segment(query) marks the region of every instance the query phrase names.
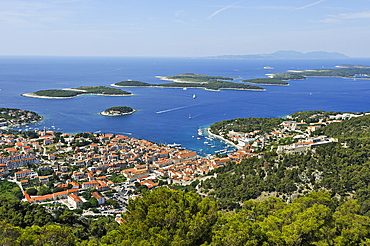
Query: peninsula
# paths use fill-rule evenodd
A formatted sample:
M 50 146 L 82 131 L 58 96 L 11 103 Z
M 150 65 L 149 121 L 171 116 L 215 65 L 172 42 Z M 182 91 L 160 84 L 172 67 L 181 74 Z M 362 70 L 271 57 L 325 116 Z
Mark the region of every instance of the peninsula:
M 43 117 L 32 111 L 18 109 L 16 108 L 0 108 L 0 129 L 7 128 L 16 127 L 21 125 L 25 125 L 29 124 L 36 123 L 44 119 Z
M 156 76 L 162 80 L 174 81 L 170 83 L 156 84 L 152 84 L 144 82 L 138 81 L 122 81 L 111 85 L 111 86 L 124 87 L 156 87 L 179 88 L 199 88 L 209 90 L 218 91 L 221 89 L 247 90 L 264 91 L 262 87 L 226 81 L 223 80 L 233 80 L 233 78 L 226 78 L 218 76 L 212 76 L 189 73 L 185 73 L 187 74 L 182 74 L 168 77 Z
M 133 113 L 137 111 L 137 110 L 132 109 L 131 107 L 123 106 L 119 106 L 117 107 L 113 107 L 109 108 L 102 112 L 100 114 L 104 116 L 119 116 L 128 115 Z
M 22 94 L 21 96 L 37 98 L 48 99 L 63 99 L 72 98 L 76 97 L 80 95 L 91 95 L 114 96 L 125 96 L 132 95 L 132 93 L 115 88 L 112 88 L 104 86 L 85 86 L 87 87 L 70 88 L 64 89 L 60 89 L 42 90 L 35 92 Z
M 355 65 L 343 64 L 337 66 L 333 69 L 321 69 L 299 70 L 292 70 L 285 73 L 281 73 L 267 74 L 271 78 L 284 80 L 297 79 L 304 79 L 307 77 L 338 77 L 354 79 L 354 78 L 365 79 L 370 79 L 370 66 L 360 65 Z

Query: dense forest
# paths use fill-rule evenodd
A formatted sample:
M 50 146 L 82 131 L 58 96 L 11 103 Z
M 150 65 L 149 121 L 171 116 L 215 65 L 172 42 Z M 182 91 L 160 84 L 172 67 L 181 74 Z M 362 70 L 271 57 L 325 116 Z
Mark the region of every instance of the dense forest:
M 105 112 L 109 113 L 111 111 L 116 111 L 122 113 L 128 113 L 133 112 L 133 109 L 131 107 L 123 106 L 117 106 L 115 107 L 111 107 L 105 110 Z
M 306 77 L 339 77 L 352 78 L 356 75 L 364 75 L 369 76 L 370 74 L 370 67 L 361 65 L 342 65 L 337 67 L 339 67 L 340 68 L 330 69 L 313 69 L 307 70 L 291 73 L 279 73 L 273 74 L 273 78 L 278 79 L 286 79 L 284 78 L 293 79 L 303 79 Z
M 41 90 L 33 93 L 38 96 L 56 97 L 74 97 L 79 95 L 82 94 L 81 92 L 66 90 L 50 89 L 52 90 Z
M 55 97 L 73 97 L 84 94 L 92 94 L 113 95 L 130 95 L 131 93 L 120 89 L 103 86 L 90 86 L 88 87 L 81 87 L 70 89 L 71 90 L 66 89 L 62 90 L 63 89 L 42 90 L 35 92 L 33 93 L 38 96 Z
M 13 202 L 1 201 L 0 245 L 156 245 L 160 246 L 173 245 L 317 245 L 366 245 L 370 243 L 369 217 L 361 215 L 360 208 L 355 199 L 341 202 L 327 192 L 323 191 L 313 192 L 306 196 L 298 198 L 291 203 L 287 203 L 278 198 L 270 198 L 262 202 L 246 201 L 241 209 L 231 212 L 221 212 L 218 208 L 216 203 L 207 198 L 202 199 L 192 192 L 172 191 L 166 188 L 160 188 L 152 192 L 143 191 L 142 198 L 130 201 L 127 212 L 122 218 L 123 223 L 118 226 L 111 221 L 109 217 L 96 220 L 88 219 L 85 223 L 66 210 L 55 219 L 44 212 L 39 206 L 22 204 Z
M 280 79 L 274 78 L 262 78 L 260 79 L 252 79 L 244 80 L 241 82 L 248 83 L 256 84 L 269 85 L 290 85 L 287 82 Z
M 124 87 L 124 86 L 128 87 L 132 86 L 130 87 L 145 86 L 152 86 L 153 84 L 148 83 L 139 81 L 135 81 L 129 80 L 127 81 L 123 81 L 115 83 L 115 85 Z
M 132 86 L 153 87 L 158 87 L 179 88 L 202 88 L 210 90 L 230 89 L 251 90 L 264 90 L 262 87 L 250 85 L 243 84 L 241 83 L 227 82 L 219 80 L 210 80 L 205 83 L 193 83 L 179 82 L 171 83 L 153 84 L 137 81 L 122 81 L 115 84 L 116 85 L 126 87 Z
M 212 124 L 210 127 L 212 133 L 217 134 L 223 133 L 221 135 L 227 134 L 228 132 L 232 130 L 235 132 L 242 132 L 246 133 L 251 132 L 258 130 L 262 133 L 267 133 L 271 131 L 275 128 L 282 122 L 285 121 L 281 118 L 254 118 L 250 117 L 248 118 L 241 118 L 226 120 Z
M 213 76 L 204 75 L 192 73 L 185 73 L 183 74 L 182 74 L 166 77 L 167 79 L 174 80 L 186 81 L 195 82 L 206 82 L 217 81 L 228 80 L 232 80 L 234 79 L 229 77 Z

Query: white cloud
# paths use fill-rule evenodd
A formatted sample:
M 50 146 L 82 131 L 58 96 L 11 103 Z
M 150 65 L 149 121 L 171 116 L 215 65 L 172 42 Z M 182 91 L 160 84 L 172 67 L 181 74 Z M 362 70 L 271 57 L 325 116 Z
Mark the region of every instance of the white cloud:
M 369 19 L 370 17 L 370 11 L 363 11 L 365 12 L 351 13 L 344 13 L 337 15 L 328 15 L 328 18 L 327 18 L 318 22 L 329 23 L 338 22 L 342 20 L 346 20 L 361 19 Z

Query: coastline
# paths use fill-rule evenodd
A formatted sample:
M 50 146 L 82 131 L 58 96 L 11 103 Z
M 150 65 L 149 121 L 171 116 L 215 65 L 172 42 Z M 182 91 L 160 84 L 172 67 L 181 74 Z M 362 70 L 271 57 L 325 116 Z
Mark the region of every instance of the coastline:
M 23 123 L 9 124 L 9 122 L 7 126 L 0 127 L 0 129 L 4 130 L 13 128 L 26 125 L 35 124 L 40 122 L 44 120 L 45 118 L 43 116 L 39 116 L 41 117 L 40 120 L 38 120 L 32 121 L 28 123 Z
M 164 88 L 181 89 L 185 88 L 190 89 L 202 89 L 210 91 L 219 91 L 223 89 L 235 90 L 239 90 L 256 91 L 266 91 L 266 89 L 253 89 L 235 88 L 221 88 L 217 90 L 212 89 L 208 89 L 204 87 L 190 87 L 192 86 L 186 87 L 178 87 L 156 86 L 158 85 L 154 86 L 120 86 L 115 84 L 111 84 L 110 86 L 121 87 L 143 87 L 141 88 L 148 87 Z M 132 95 L 134 95 L 133 93 Z
M 100 94 L 87 93 L 76 95 L 77 96 L 63 97 L 55 97 L 41 96 L 37 95 L 34 93 L 24 93 L 20 96 L 26 97 L 42 99 L 69 99 L 84 95 L 90 95 L 107 96 L 132 96 L 136 94 L 134 94 Z
M 261 83 L 257 83 L 245 82 L 247 83 L 257 85 L 271 85 L 284 86 L 288 86 L 291 84 L 287 83 L 289 84 L 269 84 Z
M 25 94 L 21 94 L 21 96 L 26 97 L 34 98 L 43 99 L 69 99 L 77 97 L 78 95 L 77 96 L 65 97 L 56 97 L 40 96 L 33 93 L 23 93 Z
M 105 111 L 98 113 L 101 114 L 99 115 L 112 117 L 117 116 L 123 116 L 132 114 L 138 111 L 134 109 L 133 111 L 127 113 L 117 114 L 112 114 L 114 115 L 105 112 Z
M 240 149 L 241 149 L 243 148 L 235 144 L 229 140 L 226 139 L 221 136 L 211 133 L 210 128 L 208 128 L 206 129 L 208 134 L 211 136 L 219 139 L 234 147 L 239 150 Z
M 192 81 L 180 80 L 172 79 L 168 79 L 168 77 L 162 76 L 155 76 L 155 78 L 157 78 L 161 80 L 168 81 L 170 81 L 178 83 L 190 83 L 188 84 L 195 83 L 209 83 L 207 82 L 196 82 Z

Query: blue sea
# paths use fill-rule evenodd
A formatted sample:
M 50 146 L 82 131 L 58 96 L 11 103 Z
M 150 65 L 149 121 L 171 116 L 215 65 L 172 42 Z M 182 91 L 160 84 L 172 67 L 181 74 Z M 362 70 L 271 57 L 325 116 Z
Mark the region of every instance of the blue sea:
M 370 59 L 328 59 L 324 60 L 314 59 L 305 60 L 299 59 L 260 60 L 169 58 L 101 57 L 13 57 L 1 56 L 0 61 L 0 107 L 17 108 L 34 111 L 45 117 L 43 124 L 39 128 L 55 126 L 68 133 L 87 132 L 95 132 L 124 134 L 164 144 L 179 143 L 185 148 L 203 153 L 211 153 L 224 147 L 222 143 L 215 141 L 216 149 L 204 144 L 205 139 L 197 140 L 197 129 L 207 127 L 214 122 L 241 117 L 281 117 L 298 111 L 307 110 L 366 112 L 370 110 L 370 80 L 361 79 L 325 78 L 309 78 L 305 80 L 290 81 L 288 86 L 263 86 L 267 91 L 252 91 L 222 90 L 218 92 L 200 89 L 142 88 L 135 87 L 122 89 L 132 92 L 135 96 L 119 97 L 97 96 L 81 96 L 71 99 L 39 99 L 22 97 L 21 94 L 47 89 L 57 89 L 84 86 L 108 86 L 113 83 L 129 79 L 152 83 L 163 83 L 154 76 L 168 76 L 184 73 L 195 73 L 228 77 L 241 77 L 245 79 L 266 77 L 267 73 L 285 72 L 289 70 L 331 68 L 341 64 L 357 64 L 370 65 Z M 129 106 L 139 111 L 131 115 L 119 117 L 105 117 L 98 114 L 111 106 Z M 263 69 L 266 65 L 275 69 Z

